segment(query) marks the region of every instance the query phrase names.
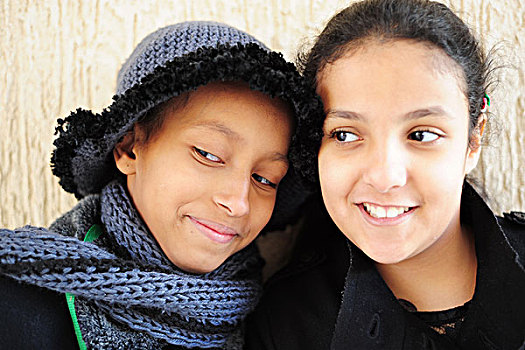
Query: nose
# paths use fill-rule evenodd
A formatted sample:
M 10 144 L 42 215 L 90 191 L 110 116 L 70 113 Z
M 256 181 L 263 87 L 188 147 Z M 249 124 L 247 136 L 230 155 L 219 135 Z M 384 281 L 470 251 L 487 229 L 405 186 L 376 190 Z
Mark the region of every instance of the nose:
M 396 188 L 405 186 L 407 182 L 407 175 L 406 156 L 404 153 L 402 145 L 390 142 L 383 145 L 374 146 L 368 156 L 368 162 L 366 162 L 363 177 L 364 182 L 380 193 L 386 193 Z
M 246 215 L 250 212 L 249 195 L 251 183 L 251 176 L 241 175 L 230 177 L 224 181 L 219 181 L 217 184 L 217 191 L 213 196 L 213 200 L 218 207 L 225 211 L 228 216 L 235 217 L 241 217 Z

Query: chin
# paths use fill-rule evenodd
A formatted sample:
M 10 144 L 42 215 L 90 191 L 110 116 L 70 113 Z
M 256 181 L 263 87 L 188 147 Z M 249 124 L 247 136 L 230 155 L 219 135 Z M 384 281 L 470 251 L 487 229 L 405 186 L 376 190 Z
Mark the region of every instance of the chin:
M 174 261 L 170 259 L 174 264 L 182 270 L 189 273 L 198 274 L 205 274 L 213 271 L 219 267 L 225 260 L 219 262 L 207 261 L 204 260 L 199 262 L 190 262 Z
M 195 273 L 199 274 L 203 274 L 211 272 L 215 270 L 220 266 L 221 266 L 224 261 L 220 261 L 222 262 L 213 265 L 203 266 L 196 266 L 192 272 Z
M 405 260 L 407 258 L 403 257 L 397 257 L 381 256 L 373 257 L 369 255 L 368 255 L 373 261 L 379 264 L 386 265 L 391 265 L 399 263 Z
M 386 265 L 395 264 L 403 261 L 409 258 L 410 254 L 402 250 L 398 247 L 390 246 L 383 246 L 379 247 L 367 247 L 364 249 L 360 248 L 368 257 L 377 263 Z

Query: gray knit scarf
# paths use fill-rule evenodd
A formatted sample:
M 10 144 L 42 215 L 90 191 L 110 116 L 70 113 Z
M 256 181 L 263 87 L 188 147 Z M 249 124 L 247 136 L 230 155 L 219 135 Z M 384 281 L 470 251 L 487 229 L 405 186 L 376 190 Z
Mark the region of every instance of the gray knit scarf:
M 253 244 L 231 257 L 215 271 L 202 275 L 184 273 L 170 262 L 146 228 L 130 201 L 121 183 L 113 182 L 105 187 L 100 196 L 89 196 L 84 199 L 71 211 L 56 221 L 49 229 L 27 226 L 13 231 L 0 229 L 0 273 L 20 281 L 59 292 L 75 294 L 75 307 L 83 339 L 90 349 L 156 349 L 168 344 L 178 345 L 186 348 L 211 348 L 242 349 L 241 324 L 246 315 L 253 309 L 260 295 L 260 258 Z M 81 242 L 90 226 L 101 221 L 105 231 L 94 243 Z

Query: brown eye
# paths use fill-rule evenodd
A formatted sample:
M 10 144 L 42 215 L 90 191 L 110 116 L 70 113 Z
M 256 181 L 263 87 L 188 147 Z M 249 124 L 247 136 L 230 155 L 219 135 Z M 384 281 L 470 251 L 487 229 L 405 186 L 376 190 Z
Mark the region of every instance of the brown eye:
M 337 131 L 333 133 L 332 136 L 334 138 L 339 142 L 343 142 L 343 143 L 356 141 L 359 139 L 358 136 L 351 132 L 345 131 Z
M 257 174 L 253 174 L 252 177 L 253 179 L 262 184 L 265 185 L 269 186 L 273 188 L 275 188 L 278 186 L 274 183 L 273 183 L 267 179 Z
M 431 131 L 419 130 L 421 131 L 416 131 L 409 134 L 409 139 L 412 140 L 425 143 L 427 142 L 431 142 L 436 140 L 441 136 Z
M 194 147 L 194 150 L 204 158 L 205 158 L 210 161 L 217 163 L 222 163 L 222 160 L 218 157 L 214 155 L 213 154 L 200 149 L 196 147 Z

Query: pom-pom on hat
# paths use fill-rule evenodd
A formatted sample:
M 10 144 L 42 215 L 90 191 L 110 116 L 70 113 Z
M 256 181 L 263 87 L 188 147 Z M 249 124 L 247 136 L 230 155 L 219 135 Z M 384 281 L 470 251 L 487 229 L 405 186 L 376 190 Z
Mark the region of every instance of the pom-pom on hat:
M 57 134 L 52 155 L 51 166 L 63 189 L 74 194 L 79 199 L 87 195 L 100 192 L 107 183 L 119 176 L 112 154 L 114 146 L 133 126 L 143 116 L 154 107 L 174 97 L 214 81 L 245 81 L 250 88 L 281 99 L 289 104 L 294 114 L 297 130 L 301 129 L 301 121 L 308 116 L 322 112 L 322 104 L 314 91 L 299 74 L 293 64 L 286 62 L 280 53 L 271 51 L 251 35 L 222 23 L 193 21 L 176 24 L 159 29 L 142 40 L 122 67 L 118 75 L 117 91 L 112 104 L 100 113 L 94 113 L 88 110 L 78 109 L 63 119 L 58 119 Z M 281 182 L 273 220 L 277 227 L 282 227 L 307 195 L 298 178 L 289 174 Z M 294 134 L 290 149 L 292 168 L 301 151 L 296 144 Z

